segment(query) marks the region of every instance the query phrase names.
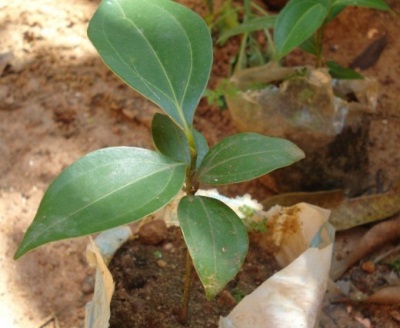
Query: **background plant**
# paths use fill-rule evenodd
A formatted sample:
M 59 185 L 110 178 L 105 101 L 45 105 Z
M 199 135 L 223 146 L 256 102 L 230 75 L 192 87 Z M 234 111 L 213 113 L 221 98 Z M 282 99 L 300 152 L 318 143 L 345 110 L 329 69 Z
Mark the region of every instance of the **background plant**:
M 39 246 L 53 241 L 86 235 L 142 219 L 166 205 L 183 189 L 186 194 L 179 202 L 178 219 L 188 248 L 183 313 L 183 321 L 186 315 L 192 262 L 204 286 L 207 297 L 212 298 L 236 275 L 244 260 L 248 247 L 247 229 L 235 212 L 222 202 L 211 198 L 195 195 L 200 184 L 217 185 L 236 183 L 252 179 L 304 158 L 303 152 L 291 142 L 277 138 L 271 138 L 253 133 L 244 133 L 228 137 L 209 149 L 206 140 L 193 126 L 194 113 L 208 81 L 212 60 L 212 44 L 208 28 L 200 17 L 186 8 L 169 0 L 108 0 L 101 3 L 89 24 L 88 33 L 90 39 L 107 66 L 130 86 L 159 106 L 163 113 L 157 113 L 153 119 L 151 130 L 156 151 L 134 147 L 114 147 L 97 150 L 81 158 L 66 169 L 54 180 L 45 193 L 33 222 L 28 229 L 15 255 L 15 259 Z
M 264 31 L 268 42 L 268 58 L 274 62 L 278 62 L 293 50 L 298 47 L 315 56 L 315 65 L 318 67 L 325 64 L 322 56 L 324 31 L 327 24 L 344 10 L 347 6 L 357 6 L 382 10 L 391 10 L 384 0 L 290 0 L 277 16 L 265 14 L 263 17 L 248 14 L 243 23 L 223 33 L 220 37 L 220 42 L 225 42 L 229 37 L 240 34 L 243 34 L 242 44 L 242 48 L 239 55 L 242 59 L 239 64 L 239 69 L 246 67 L 250 67 L 242 54 L 247 46 L 247 52 L 252 53 L 252 46 L 248 47 L 249 41 L 248 36 L 254 32 L 259 31 Z M 332 76 L 340 78 L 360 78 L 361 76 L 350 70 L 344 69 L 335 63 L 331 62 L 326 62 Z M 249 6 L 249 0 L 243 2 L 244 7 Z M 269 29 L 273 29 L 273 38 L 270 34 Z

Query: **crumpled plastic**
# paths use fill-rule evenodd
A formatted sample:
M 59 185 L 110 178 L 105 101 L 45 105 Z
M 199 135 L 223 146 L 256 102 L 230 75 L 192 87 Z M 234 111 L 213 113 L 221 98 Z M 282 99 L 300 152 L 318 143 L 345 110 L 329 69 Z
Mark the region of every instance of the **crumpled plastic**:
M 288 138 L 297 144 L 300 148 L 315 149 L 332 141 L 336 135 L 340 133 L 346 125 L 355 124 L 357 113 L 368 112 L 373 112 L 377 106 L 378 92 L 378 85 L 375 80 L 367 78 L 360 80 L 333 80 L 326 68 L 295 67 L 297 68 L 277 67 L 270 64 L 258 68 L 241 71 L 230 79 L 239 89 L 235 95 L 227 95 L 226 100 L 233 120 L 240 130 L 259 132 L 267 135 Z M 253 88 L 260 83 L 270 83 L 262 88 Z M 349 97 L 356 98 L 351 100 L 347 101 Z
M 333 248 L 334 228 L 328 223 L 329 211 L 304 203 L 287 208 L 276 206 L 266 213 L 268 231 L 262 235 L 259 242 L 263 247 L 275 250 L 275 256 L 278 262 L 286 267 L 267 280 L 254 291 L 243 299 L 231 312 L 227 317 L 220 319 L 219 328 L 259 328 L 263 327 L 274 328 L 299 327 L 306 328 L 314 328 L 317 323 L 328 281 Z
M 111 299 L 114 291 L 114 282 L 107 265 L 116 251 L 131 237 L 132 233 L 128 226 L 122 226 L 99 233 L 94 242 L 90 236 L 90 243 L 87 248 L 86 253 L 87 261 L 91 266 L 96 268 L 95 285 L 92 301 L 87 303 L 85 309 L 85 328 L 109 328 L 110 310 Z

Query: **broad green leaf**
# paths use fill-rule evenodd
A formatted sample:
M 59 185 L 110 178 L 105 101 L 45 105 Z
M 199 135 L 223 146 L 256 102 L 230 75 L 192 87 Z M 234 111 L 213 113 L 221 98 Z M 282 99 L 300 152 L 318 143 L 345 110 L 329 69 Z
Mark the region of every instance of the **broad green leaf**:
M 332 6 L 329 13 L 327 20 L 327 22 L 331 21 L 334 18 L 340 14 L 346 7 L 346 5 L 341 4 L 339 5 L 332 5 Z
M 279 58 L 281 58 L 308 39 L 322 24 L 327 14 L 328 9 L 328 5 L 326 1 L 314 0 L 290 0 L 284 8 L 279 14 L 275 26 L 274 35 L 274 39 L 276 47 L 276 51 Z
M 288 140 L 272 137 L 268 137 L 255 133 L 242 133 L 225 138 L 210 150 L 205 157 L 199 169 L 198 175 L 199 181 L 205 183 L 213 185 L 217 185 L 241 182 L 253 179 L 268 173 L 276 169 L 287 166 L 301 159 L 305 156 L 302 150 Z
M 194 112 L 206 86 L 209 76 L 212 60 L 212 44 L 210 34 L 206 25 L 198 15 L 183 6 L 168 0 L 103 0 L 89 23 L 88 36 L 106 64 L 113 71 L 130 86 L 158 105 L 182 127 L 191 126 Z
M 275 24 L 276 20 L 276 15 L 271 15 L 269 16 L 259 17 L 253 18 L 235 27 L 228 30 L 222 34 L 218 40 L 218 43 L 224 43 L 231 37 L 241 34 L 246 33 L 250 33 L 266 29 L 273 28 Z
M 179 162 L 183 162 L 190 166 L 190 153 L 188 141 L 182 129 L 175 124 L 167 115 L 156 113 L 152 122 L 152 130 L 153 140 L 156 147 L 161 153 Z M 197 166 L 199 166 L 203 158 L 208 151 L 208 146 L 207 142 L 200 132 L 194 129 L 193 130 L 193 135 L 198 153 L 197 158 Z
M 190 159 L 189 146 L 185 135 L 182 129 L 175 124 L 167 115 L 156 113 L 153 118 L 151 129 L 154 144 L 159 151 L 163 154 L 179 162 L 183 162 L 190 165 Z
M 337 79 L 363 79 L 363 76 L 357 72 L 350 68 L 348 68 L 341 66 L 335 62 L 333 61 L 328 61 L 326 64 L 329 70 L 330 75 L 334 78 Z
M 313 55 L 317 55 L 318 49 L 314 39 L 313 35 L 310 37 L 298 46 L 302 49 L 302 50 Z
M 193 132 L 194 137 L 197 150 L 197 156 L 196 167 L 200 167 L 201 164 L 203 159 L 208 152 L 209 151 L 209 147 L 207 141 L 201 133 L 194 129 Z
M 385 0 L 334 0 L 332 6 L 332 8 L 338 7 L 351 6 L 356 6 L 375 9 L 382 10 L 390 10 L 390 8 L 387 4 Z
M 207 298 L 210 299 L 214 298 L 237 273 L 240 269 L 244 261 L 248 248 L 248 237 L 246 228 L 235 212 L 224 203 L 216 199 L 199 196 L 185 196 L 180 202 L 178 208 L 178 219 L 189 251 L 193 261 L 194 266 L 205 289 Z
M 154 212 L 170 202 L 183 186 L 185 175 L 185 164 L 177 163 L 159 153 L 145 149 L 129 147 L 116 147 L 103 149 L 88 154 L 71 165 L 56 178 L 45 193 L 36 215 L 15 255 L 15 259 L 39 246 L 52 241 L 81 236 L 101 231 L 140 219 Z

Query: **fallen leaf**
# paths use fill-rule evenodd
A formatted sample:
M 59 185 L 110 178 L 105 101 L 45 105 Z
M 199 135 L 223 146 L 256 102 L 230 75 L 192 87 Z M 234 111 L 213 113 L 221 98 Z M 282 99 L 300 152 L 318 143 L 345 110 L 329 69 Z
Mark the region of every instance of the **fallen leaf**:
M 337 231 L 349 229 L 361 225 L 385 219 L 399 212 L 400 212 L 400 192 L 399 181 L 394 186 L 391 191 L 384 193 L 358 197 L 357 198 L 345 199 L 342 190 L 338 190 L 314 192 L 304 192 L 286 193 L 266 198 L 262 203 L 266 211 L 274 205 L 291 206 L 300 202 L 304 202 L 332 210 L 329 221 L 334 226 Z
M 394 215 L 400 211 L 400 192 L 397 188 L 392 191 L 380 194 L 377 194 L 350 199 L 343 201 L 341 205 L 332 209 L 332 211 L 329 222 L 335 227 L 337 231 L 349 229 L 353 227 L 385 219 Z
M 400 239 L 400 215 L 398 215 L 393 218 L 389 220 L 377 224 L 368 231 L 354 248 L 347 258 L 339 263 L 332 265 L 331 278 L 335 280 L 337 279 L 351 266 L 368 254 L 374 251 L 383 245 L 392 241 Z
M 381 54 L 387 45 L 387 36 L 386 34 L 381 37 L 375 40 L 358 56 L 354 60 L 349 66 L 354 69 L 357 68 L 364 70 L 368 68 L 373 66 L 378 60 Z
M 333 190 L 329 191 L 309 192 L 298 192 L 286 193 L 280 194 L 266 198 L 262 203 L 266 211 L 275 205 L 286 206 L 292 206 L 298 203 L 303 202 L 315 205 L 320 207 L 332 209 L 340 205 L 340 204 L 344 199 L 344 194 L 342 190 Z
M 361 301 L 364 303 L 388 304 L 400 304 L 400 286 L 389 286 L 381 289 L 377 291 L 363 300 Z

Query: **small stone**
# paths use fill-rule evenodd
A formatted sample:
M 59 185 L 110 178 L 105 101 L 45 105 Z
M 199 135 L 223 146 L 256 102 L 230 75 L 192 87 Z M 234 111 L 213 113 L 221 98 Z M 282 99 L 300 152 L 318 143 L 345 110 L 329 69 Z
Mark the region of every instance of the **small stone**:
M 376 271 L 376 267 L 374 263 L 370 261 L 368 261 L 363 263 L 362 263 L 361 267 L 363 271 L 367 272 L 368 273 L 372 273 Z
M 87 294 L 91 294 L 94 290 L 95 279 L 94 276 L 86 276 L 83 281 L 81 286 L 82 290 L 83 293 L 87 295 Z
M 155 245 L 159 244 L 164 241 L 167 235 L 167 227 L 165 221 L 161 220 L 154 220 L 143 225 L 138 232 L 139 240 L 142 244 L 151 245 Z
M 167 244 L 163 245 L 163 249 L 166 251 L 173 253 L 175 250 L 174 245 L 171 243 L 165 243 Z
M 167 266 L 167 262 L 166 261 L 159 259 L 161 260 L 157 260 L 157 265 L 161 268 L 165 268 Z

